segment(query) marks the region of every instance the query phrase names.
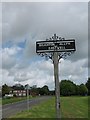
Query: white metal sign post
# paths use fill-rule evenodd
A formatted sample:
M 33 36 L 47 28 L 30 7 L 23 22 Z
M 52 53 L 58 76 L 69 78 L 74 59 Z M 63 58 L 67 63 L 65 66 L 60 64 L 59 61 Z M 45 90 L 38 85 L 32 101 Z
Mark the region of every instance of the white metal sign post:
M 73 39 L 65 40 L 64 38 L 58 37 L 55 33 L 53 37 L 52 35 L 52 38 L 46 39 L 46 41 L 37 41 L 36 44 L 36 52 L 37 54 L 43 56 L 41 57 L 45 56 L 47 58 L 52 59 L 54 66 L 54 71 L 55 87 L 55 93 L 56 101 L 55 99 L 56 103 L 55 101 L 56 113 L 56 118 L 60 118 L 61 117 L 60 112 L 60 89 L 59 78 L 59 74 L 58 76 L 59 72 L 58 68 L 59 60 L 62 58 L 66 58 L 67 55 L 71 55 L 71 53 L 72 53 L 76 50 L 75 47 L 75 40 Z
M 55 107 L 56 105 L 56 112 L 57 118 L 60 118 L 60 94 L 59 81 L 58 68 L 58 53 L 56 52 L 55 51 L 53 57 L 54 61 L 53 59 L 54 67 L 54 72 L 55 86 L 55 94 L 56 100 L 55 105 L 56 103 Z

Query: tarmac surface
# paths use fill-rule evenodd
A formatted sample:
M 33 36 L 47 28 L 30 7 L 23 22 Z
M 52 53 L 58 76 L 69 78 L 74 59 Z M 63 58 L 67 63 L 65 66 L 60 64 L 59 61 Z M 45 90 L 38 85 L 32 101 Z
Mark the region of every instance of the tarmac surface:
M 1 120 L 2 116 L 2 105 L 0 105 L 0 120 Z
M 11 104 L 3 105 L 2 108 L 2 118 L 8 118 L 13 115 L 17 114 L 17 113 L 27 109 L 31 109 L 31 107 L 40 103 L 43 101 L 47 100 L 51 98 L 51 96 L 41 96 L 43 97 L 38 97 L 30 100 L 26 100 L 18 102 Z

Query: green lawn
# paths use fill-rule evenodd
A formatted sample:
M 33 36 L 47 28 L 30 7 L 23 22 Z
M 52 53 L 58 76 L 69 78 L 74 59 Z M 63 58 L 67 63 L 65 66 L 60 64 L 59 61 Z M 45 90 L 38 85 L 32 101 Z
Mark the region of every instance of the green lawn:
M 0 99 L 0 104 L 2 104 L 2 99 Z
M 88 118 L 88 97 L 61 97 L 61 117 L 64 118 Z M 14 116 L 10 117 L 13 118 L 55 118 L 55 99 L 53 96 L 53 98 L 33 107 L 29 111 L 25 110 L 27 111 L 23 111 Z
M 64 117 L 69 118 L 88 118 L 88 97 L 62 97 L 61 100 L 61 105 L 62 103 L 61 107 L 61 111 L 62 117 L 66 118 Z
M 28 98 L 26 97 L 15 97 L 11 98 L 4 98 L 2 99 L 2 103 L 3 105 L 12 103 L 20 101 L 25 100 Z M 32 97 L 29 97 L 30 100 Z

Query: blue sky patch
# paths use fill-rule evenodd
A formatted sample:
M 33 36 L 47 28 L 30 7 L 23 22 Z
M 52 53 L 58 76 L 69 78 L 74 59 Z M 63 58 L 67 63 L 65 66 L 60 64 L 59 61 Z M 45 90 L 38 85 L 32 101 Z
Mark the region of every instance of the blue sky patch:
M 22 41 L 24 42 L 19 42 L 18 41 L 17 46 L 21 48 L 25 48 L 26 42 L 26 40 Z
M 13 41 L 9 41 L 5 42 L 2 42 L 2 48 L 10 48 L 14 45 Z

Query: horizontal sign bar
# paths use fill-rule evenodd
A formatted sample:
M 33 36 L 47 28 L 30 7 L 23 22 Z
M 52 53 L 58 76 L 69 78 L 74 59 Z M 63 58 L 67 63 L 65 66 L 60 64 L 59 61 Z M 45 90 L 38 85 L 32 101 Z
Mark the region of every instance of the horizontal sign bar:
M 50 52 L 57 52 L 55 51 L 60 52 L 66 52 L 75 51 L 75 40 L 73 39 L 71 40 L 64 40 L 60 41 L 62 40 L 52 41 L 40 41 L 36 42 L 36 51 L 37 53 Z

